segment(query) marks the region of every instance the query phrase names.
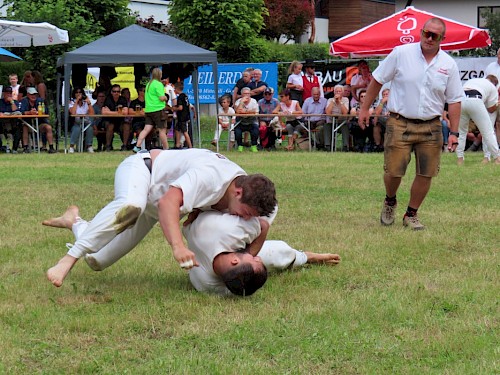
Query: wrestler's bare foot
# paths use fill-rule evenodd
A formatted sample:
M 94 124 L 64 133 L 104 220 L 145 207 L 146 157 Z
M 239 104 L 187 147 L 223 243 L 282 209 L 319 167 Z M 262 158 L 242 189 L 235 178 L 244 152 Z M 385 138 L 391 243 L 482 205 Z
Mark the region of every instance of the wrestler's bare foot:
M 482 159 L 481 164 L 488 164 L 490 160 L 487 158 L 483 158 L 483 161 Z
M 78 259 L 73 257 L 69 255 L 65 255 L 57 264 L 49 269 L 46 274 L 48 279 L 54 286 L 58 287 L 62 286 L 65 278 L 68 274 Z
M 79 215 L 79 208 L 76 206 L 69 206 L 65 212 L 62 216 L 45 220 L 41 223 L 44 225 L 59 228 L 66 228 L 71 230 L 73 225 L 76 221 L 76 220 Z
M 307 263 L 311 264 L 316 263 L 318 263 L 330 265 L 335 265 L 339 263 L 341 259 L 339 255 L 337 254 L 331 254 L 329 253 L 325 254 L 321 254 L 309 252 L 304 252 L 307 256 Z

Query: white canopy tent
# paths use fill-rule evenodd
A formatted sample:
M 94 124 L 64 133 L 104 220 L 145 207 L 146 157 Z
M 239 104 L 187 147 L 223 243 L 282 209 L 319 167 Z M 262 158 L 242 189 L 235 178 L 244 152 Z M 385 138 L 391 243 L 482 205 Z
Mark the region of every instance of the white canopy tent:
M 4 20 L 0 20 L 0 47 L 20 47 L 43 46 L 69 43 L 68 31 L 60 29 L 53 25 L 45 22 L 41 23 L 30 23 Z

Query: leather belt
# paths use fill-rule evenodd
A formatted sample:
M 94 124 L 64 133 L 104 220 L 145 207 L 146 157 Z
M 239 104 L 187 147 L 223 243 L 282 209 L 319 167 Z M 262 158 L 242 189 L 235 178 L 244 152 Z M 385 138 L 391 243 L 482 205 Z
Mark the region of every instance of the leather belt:
M 150 153 L 148 150 L 142 150 L 137 153 L 143 160 L 150 173 L 152 172 L 152 161 Z
M 437 116 L 428 120 L 417 119 L 413 119 L 407 118 L 397 113 L 390 113 L 390 117 L 394 117 L 393 118 L 399 119 L 417 124 L 431 122 L 439 118 L 441 116 Z
M 465 93 L 466 97 L 471 98 L 477 98 L 482 99 L 482 93 L 477 90 L 465 90 Z

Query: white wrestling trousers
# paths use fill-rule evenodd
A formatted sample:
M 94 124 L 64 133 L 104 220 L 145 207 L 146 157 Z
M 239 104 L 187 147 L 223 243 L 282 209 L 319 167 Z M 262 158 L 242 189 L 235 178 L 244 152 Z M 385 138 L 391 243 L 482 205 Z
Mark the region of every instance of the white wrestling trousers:
M 104 251 L 119 259 L 135 247 L 147 234 L 158 220 L 144 213 L 147 203 L 148 194 L 150 185 L 151 175 L 142 158 L 138 155 L 133 155 L 124 160 L 117 168 L 114 181 L 115 199 L 107 205 L 94 217 L 90 223 L 80 219 L 72 226 L 76 241 L 73 247 L 68 251 L 68 255 L 79 258 L 89 253 L 96 253 L 100 251 Z M 138 215 L 137 221 L 133 224 Z
M 482 100 L 478 98 L 466 98 L 462 103 L 459 127 L 459 143 L 456 151 L 457 157 L 462 158 L 464 157 L 464 153 L 466 141 L 466 137 L 468 130 L 469 120 L 473 120 L 483 137 L 483 149 L 484 157 L 489 159 L 490 155 L 495 160 L 499 155 L 499 150 L 494 130 L 494 126 L 496 118 L 496 111 L 492 113 L 488 112 Z

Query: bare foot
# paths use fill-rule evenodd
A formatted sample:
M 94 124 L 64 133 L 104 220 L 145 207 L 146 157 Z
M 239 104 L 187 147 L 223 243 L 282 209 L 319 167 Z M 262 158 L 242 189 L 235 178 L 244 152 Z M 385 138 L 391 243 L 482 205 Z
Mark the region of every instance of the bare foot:
M 65 278 L 72 268 L 78 259 L 73 257 L 69 255 L 65 255 L 57 264 L 49 269 L 46 274 L 48 279 L 54 286 L 58 287 L 62 286 Z
M 483 158 L 482 162 L 480 163 L 484 164 L 488 164 L 489 163 L 489 159 L 487 158 Z
M 463 157 L 459 157 L 457 160 L 457 165 L 459 165 L 459 166 L 464 164 L 464 159 Z
M 500 165 L 500 156 L 495 159 L 495 163 L 496 165 Z
M 330 265 L 335 265 L 339 263 L 341 259 L 339 255 L 337 254 L 331 254 L 329 253 L 325 254 L 321 254 L 309 252 L 304 252 L 307 256 L 307 263 L 311 264 L 316 263 L 318 263 Z
M 76 221 L 76 219 L 79 215 L 79 208 L 76 206 L 69 206 L 65 212 L 62 216 L 45 220 L 41 223 L 44 225 L 59 228 L 66 228 L 71 230 L 72 226 Z

